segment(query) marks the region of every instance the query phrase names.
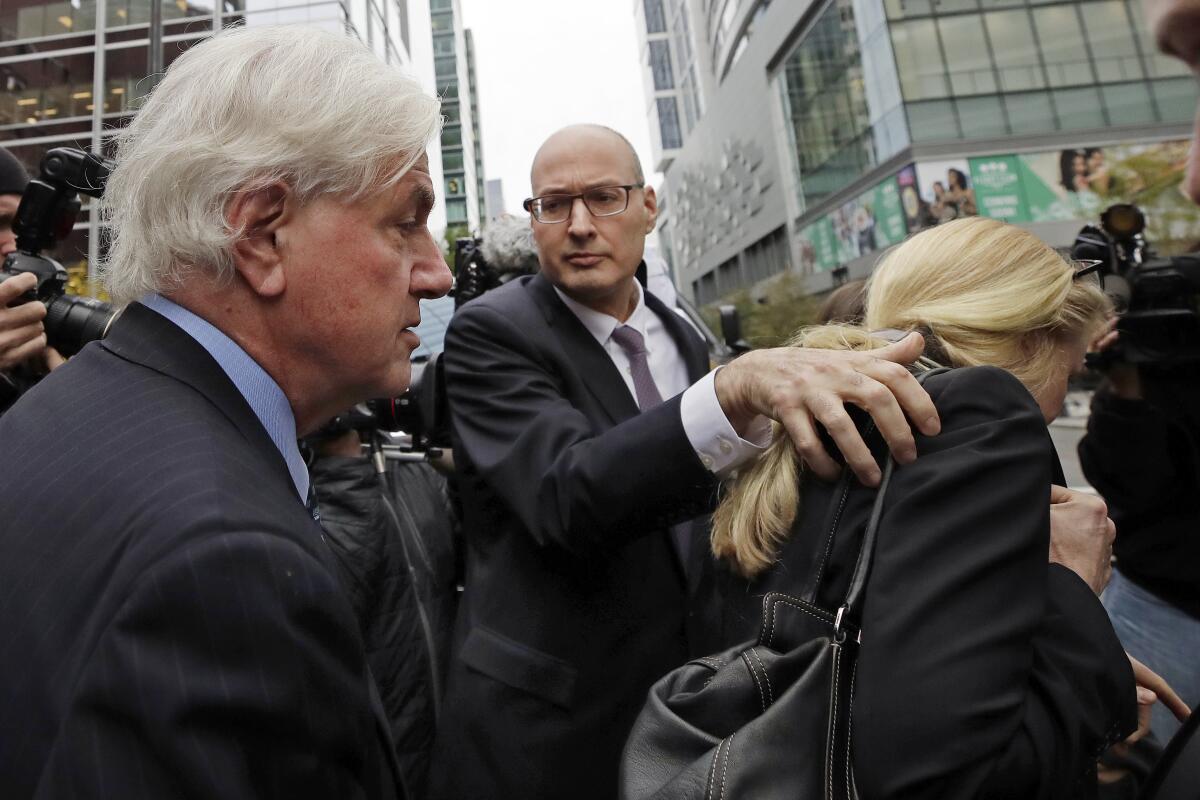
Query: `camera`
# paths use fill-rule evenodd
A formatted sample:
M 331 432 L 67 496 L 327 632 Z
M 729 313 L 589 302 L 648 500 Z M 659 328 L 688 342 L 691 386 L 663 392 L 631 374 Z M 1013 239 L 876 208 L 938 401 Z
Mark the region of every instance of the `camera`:
M 1074 259 L 1098 260 L 1104 289 L 1112 298 L 1120 316 L 1117 326 L 1120 335 L 1118 343 L 1101 354 L 1089 354 L 1089 367 L 1104 369 L 1115 361 L 1154 368 L 1200 367 L 1200 253 L 1166 258 L 1158 257 L 1144 237 L 1146 222 L 1143 212 L 1134 205 L 1117 203 L 1104 210 L 1099 225 L 1087 225 L 1079 233 L 1071 250 Z
M 41 160 L 39 177 L 30 182 L 22 196 L 13 225 L 17 250 L 6 257 L 0 270 L 0 282 L 25 272 L 37 276 L 37 285 L 16 303 L 41 301 L 47 309 L 44 326 L 49 344 L 65 356 L 73 355 L 89 342 L 103 337 L 115 314 L 110 305 L 91 298 L 65 295 L 67 273 L 60 263 L 41 253 L 69 234 L 77 218 L 81 206 L 79 192 L 98 198 L 102 193 L 112 165 L 100 157 L 72 148 L 54 148 Z

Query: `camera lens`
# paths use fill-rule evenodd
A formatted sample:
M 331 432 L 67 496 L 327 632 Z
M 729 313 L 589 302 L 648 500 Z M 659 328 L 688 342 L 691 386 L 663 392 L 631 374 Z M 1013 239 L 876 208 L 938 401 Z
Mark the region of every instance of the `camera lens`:
M 92 298 L 66 295 L 60 295 L 46 301 L 47 313 L 44 323 L 48 342 L 65 357 L 73 355 L 89 342 L 103 337 L 114 315 L 114 311 L 109 304 Z

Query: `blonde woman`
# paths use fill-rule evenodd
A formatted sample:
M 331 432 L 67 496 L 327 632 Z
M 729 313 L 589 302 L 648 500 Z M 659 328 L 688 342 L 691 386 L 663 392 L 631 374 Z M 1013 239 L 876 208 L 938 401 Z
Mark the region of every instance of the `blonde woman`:
M 1060 470 L 1046 425 L 1060 410 L 1070 373 L 1081 366 L 1088 342 L 1104 322 L 1109 305 L 1099 287 L 1030 233 L 989 219 L 960 219 L 914 236 L 886 256 L 869 282 L 864 327 L 823 326 L 798 333 L 796 346 L 865 349 L 898 332 L 922 330 L 928 360 L 953 368 L 924 382 L 943 421 L 940 436 L 917 435 L 917 461 L 896 468 L 887 494 L 866 595 L 851 717 L 854 780 L 863 798 L 1068 798 L 1086 794 L 1098 752 L 1136 727 L 1135 685 L 1130 665 L 1095 594 L 1101 587 L 1059 564 L 1049 563 L 1051 486 Z M 805 475 L 786 436 L 777 434 L 774 444 L 729 487 L 714 517 L 713 551 L 749 581 L 750 599 L 774 590 L 802 596 L 811 575 L 819 575 L 816 604 L 835 609 L 844 595 L 876 492 L 853 483 L 843 505 L 832 502 L 836 486 Z

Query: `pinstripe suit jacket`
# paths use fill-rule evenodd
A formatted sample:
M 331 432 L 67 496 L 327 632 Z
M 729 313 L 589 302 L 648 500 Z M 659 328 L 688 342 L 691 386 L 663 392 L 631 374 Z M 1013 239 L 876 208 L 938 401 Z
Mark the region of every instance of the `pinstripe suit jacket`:
M 4 798 L 98 797 L 315 798 L 394 797 L 401 793 L 352 609 L 339 584 L 320 531 L 298 499 L 284 461 L 245 401 L 209 354 L 175 325 L 136 303 L 116 322 L 107 341 L 90 346 L 21 399 L 0 421 L 0 791 Z

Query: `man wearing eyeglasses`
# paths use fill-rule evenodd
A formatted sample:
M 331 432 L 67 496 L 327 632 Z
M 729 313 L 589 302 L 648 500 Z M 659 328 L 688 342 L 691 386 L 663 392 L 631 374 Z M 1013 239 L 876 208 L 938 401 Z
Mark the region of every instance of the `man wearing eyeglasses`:
M 627 140 L 605 127 L 577 126 L 557 132 L 542 145 L 532 167 L 533 198 L 526 201 L 541 266 L 539 275 L 518 279 L 463 306 L 447 330 L 444 356 L 468 548 L 466 585 L 434 764 L 433 797 L 611 798 L 616 794 L 618 760 L 627 734 L 652 682 L 704 648 L 692 609 L 706 598 L 707 526 L 688 522 L 711 512 L 718 480 L 767 441 L 768 417 L 782 421 L 815 471 L 829 477 L 839 471 L 815 432 L 819 421 L 864 482 L 878 482 L 878 469 L 843 408 L 848 401 L 868 409 L 902 462 L 916 455 L 905 412 L 925 433 L 937 432 L 937 415 L 928 397 L 902 366 L 922 351 L 919 336 L 870 354 L 790 350 L 756 351 L 710 373 L 706 348 L 694 330 L 639 282 L 645 237 L 654 227 L 658 205 Z

